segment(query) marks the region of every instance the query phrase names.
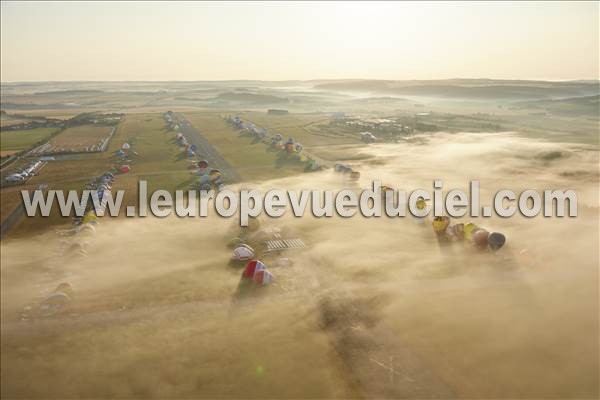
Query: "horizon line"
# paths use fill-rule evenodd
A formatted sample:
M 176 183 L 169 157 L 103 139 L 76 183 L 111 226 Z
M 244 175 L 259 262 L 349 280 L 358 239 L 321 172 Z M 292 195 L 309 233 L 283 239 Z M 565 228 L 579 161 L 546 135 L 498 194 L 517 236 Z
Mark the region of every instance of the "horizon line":
M 547 79 L 503 78 L 474 78 L 457 77 L 453 78 L 439 78 L 419 79 L 415 78 L 407 79 L 360 78 L 323 78 L 301 79 L 277 79 L 273 80 L 263 79 L 215 79 L 193 80 L 80 80 L 76 79 L 72 80 L 34 80 L 12 81 L 0 81 L 0 84 L 19 84 L 42 83 L 105 83 L 109 82 L 114 83 L 128 83 L 132 82 L 141 83 L 186 83 L 209 82 L 242 82 L 246 81 L 267 82 L 303 82 L 326 81 L 380 81 L 399 82 L 422 81 L 432 81 L 475 80 L 505 81 L 542 82 L 552 82 L 556 83 L 561 82 L 600 82 L 600 78 L 582 78 L 557 80 Z

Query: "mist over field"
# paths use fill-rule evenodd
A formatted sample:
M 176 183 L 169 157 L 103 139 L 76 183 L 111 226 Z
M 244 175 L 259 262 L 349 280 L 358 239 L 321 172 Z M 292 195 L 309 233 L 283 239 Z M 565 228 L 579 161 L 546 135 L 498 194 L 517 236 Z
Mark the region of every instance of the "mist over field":
M 32 2 L 1 0 L 0 4 L 0 399 L 557 399 L 600 399 L 600 2 L 364 2 L 186 2 Z M 228 219 L 217 214 L 232 205 L 209 200 L 208 216 L 178 217 L 192 206 L 199 215 L 203 209 L 196 197 L 177 205 L 178 193 L 259 191 L 263 203 L 260 215 L 246 221 L 239 210 Z M 59 194 L 102 198 L 110 192 L 113 199 L 122 194 L 118 216 L 88 198 L 68 212 L 60 200 L 30 216 L 27 198 Z M 271 218 L 267 204 L 269 191 L 287 192 L 284 216 Z M 381 190 L 365 203 L 353 201 L 372 189 L 381 182 Z M 381 201 L 382 217 L 362 213 Z M 303 216 L 296 216 L 296 207 L 309 194 Z M 160 209 L 171 208 L 171 216 L 151 215 Z M 416 190 L 426 191 L 432 199 L 419 199 Z M 415 216 L 429 206 L 429 216 Z
M 76 239 L 89 241 L 85 258 L 68 251 L 69 242 L 48 230 L 30 238 L 2 241 L 2 361 L 3 397 L 171 397 L 320 398 L 345 397 L 478 398 L 595 397 L 598 387 L 598 242 L 598 154 L 596 146 L 553 142 L 506 133 L 424 135 L 411 142 L 357 148 L 352 167 L 361 170 L 361 180 L 350 186 L 332 170 L 269 180 L 231 185 L 230 189 L 366 189 L 374 178 L 400 189 L 431 188 L 433 179 L 443 179 L 445 188 L 467 188 L 469 180 L 480 179 L 482 205 L 500 188 L 571 188 L 578 192 L 579 214 L 578 218 L 478 218 L 476 224 L 507 234 L 507 246 L 497 253 L 479 253 L 466 244 L 438 244 L 429 223 L 420 224 L 413 218 L 293 218 L 289 212 L 280 219 L 261 217 L 261 228 L 281 227 L 289 237 L 302 237 L 309 247 L 286 255 L 294 265 L 277 266 L 277 256 L 266 254 L 262 258 L 275 276 L 274 283 L 260 292 L 245 294 L 239 291 L 241 268 L 227 264 L 231 253 L 225 243 L 235 234 L 238 221 L 212 215 L 207 218 L 130 219 L 101 222 L 94 236 Z M 36 317 L 22 308 L 38 301 L 65 279 L 75 287 L 74 301 L 67 311 L 52 317 Z

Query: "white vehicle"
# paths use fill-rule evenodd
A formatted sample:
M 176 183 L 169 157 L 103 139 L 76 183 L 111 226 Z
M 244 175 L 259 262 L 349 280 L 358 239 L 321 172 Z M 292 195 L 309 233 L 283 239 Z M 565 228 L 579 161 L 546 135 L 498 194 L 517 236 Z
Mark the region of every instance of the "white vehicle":
M 21 175 L 17 174 L 13 174 L 8 176 L 4 179 L 8 182 L 22 182 L 25 178 Z

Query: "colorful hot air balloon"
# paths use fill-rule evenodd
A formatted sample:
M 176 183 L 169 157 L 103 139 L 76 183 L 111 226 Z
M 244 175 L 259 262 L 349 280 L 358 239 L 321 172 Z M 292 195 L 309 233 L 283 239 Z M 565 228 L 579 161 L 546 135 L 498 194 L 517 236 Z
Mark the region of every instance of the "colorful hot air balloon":
M 483 250 L 483 249 L 487 249 L 488 245 L 488 241 L 489 233 L 487 230 L 483 229 L 480 228 L 473 231 L 471 237 L 472 235 L 472 241 L 476 248 Z
M 256 271 L 253 278 L 254 282 L 260 285 L 269 285 L 274 279 L 274 277 L 267 269 L 263 270 Z
M 244 244 L 241 244 L 238 246 L 233 250 L 232 259 L 236 261 L 247 261 L 253 258 L 254 258 L 254 251 L 251 247 Z
M 265 264 L 258 260 L 252 260 L 247 263 L 242 275 L 243 278 L 248 279 L 253 279 L 255 275 L 258 271 L 266 270 L 267 268 Z

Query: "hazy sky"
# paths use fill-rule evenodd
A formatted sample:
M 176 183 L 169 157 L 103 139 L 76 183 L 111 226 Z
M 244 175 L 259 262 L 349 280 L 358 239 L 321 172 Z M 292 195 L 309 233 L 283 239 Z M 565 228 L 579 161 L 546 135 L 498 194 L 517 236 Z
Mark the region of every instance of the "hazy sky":
M 1 2 L 1 81 L 77 80 L 182 80 L 261 79 L 270 80 L 336 78 L 420 79 L 473 77 L 566 80 L 571 79 L 599 79 L 599 3 L 543 3 L 450 3 L 237 3 L 81 2 Z

